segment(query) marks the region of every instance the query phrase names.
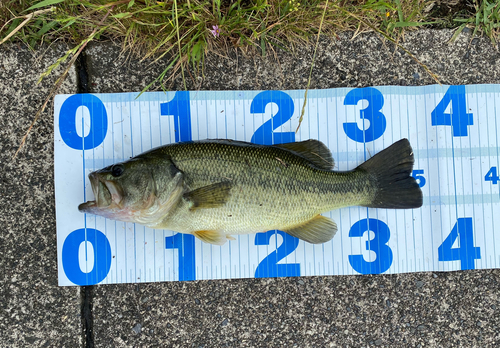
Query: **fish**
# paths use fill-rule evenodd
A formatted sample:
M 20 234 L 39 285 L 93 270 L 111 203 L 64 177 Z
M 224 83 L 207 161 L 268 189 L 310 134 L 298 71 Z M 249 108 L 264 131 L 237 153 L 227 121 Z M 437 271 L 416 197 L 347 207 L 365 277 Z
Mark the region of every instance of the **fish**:
M 334 162 L 330 150 L 320 141 L 313 139 L 297 142 L 273 145 L 259 145 L 235 140 L 218 139 L 175 143 L 152 149 L 126 161 L 114 164 L 88 174 L 95 200 L 79 204 L 78 211 L 120 221 L 138 223 L 154 229 L 165 229 L 192 235 L 207 243 L 221 246 L 238 235 L 280 230 L 309 243 L 318 244 L 330 241 L 337 232 L 337 224 L 331 219 L 320 214 L 333 210 L 353 206 L 392 209 L 415 209 L 422 206 L 423 195 L 418 183 L 411 175 L 414 163 L 413 151 L 408 139 L 401 139 L 350 171 L 334 171 Z

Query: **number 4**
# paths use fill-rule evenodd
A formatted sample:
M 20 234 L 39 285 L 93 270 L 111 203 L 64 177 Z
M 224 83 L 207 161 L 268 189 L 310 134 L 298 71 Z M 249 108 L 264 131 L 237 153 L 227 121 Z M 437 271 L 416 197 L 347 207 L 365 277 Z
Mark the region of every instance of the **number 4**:
M 500 178 L 497 174 L 497 167 L 491 167 L 487 174 L 485 176 L 485 181 L 491 181 L 493 185 L 494 184 L 497 184 L 500 179 Z
M 438 261 L 461 261 L 461 270 L 475 269 L 474 259 L 481 259 L 479 247 L 474 247 L 473 240 L 473 225 L 472 218 L 459 218 L 453 228 L 451 232 L 438 249 Z M 453 245 L 457 238 L 459 236 L 459 248 L 452 248 Z
M 432 112 L 431 115 L 431 121 L 433 126 L 438 126 L 442 125 L 451 126 L 454 137 L 461 136 L 468 136 L 468 126 L 473 124 L 473 114 L 467 112 L 465 93 L 465 85 L 460 86 L 450 86 L 446 92 L 443 98 Z M 451 102 L 451 113 L 445 113 L 446 109 Z

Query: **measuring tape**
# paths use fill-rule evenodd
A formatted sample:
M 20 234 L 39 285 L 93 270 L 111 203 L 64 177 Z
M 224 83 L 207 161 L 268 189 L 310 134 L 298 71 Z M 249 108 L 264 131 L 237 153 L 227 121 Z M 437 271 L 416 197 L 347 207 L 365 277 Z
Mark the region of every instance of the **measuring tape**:
M 359 89 L 346 88 L 309 91 L 303 120 L 296 134 L 305 91 L 190 91 L 134 93 L 57 95 L 55 99 L 55 179 L 59 285 L 76 285 L 294 276 L 372 274 L 497 268 L 500 264 L 500 170 L 500 85 L 434 86 L 419 87 L 370 87 Z M 79 212 L 77 205 L 94 197 L 87 177 L 90 172 L 130 158 L 154 147 L 175 142 L 217 138 L 240 140 L 266 145 L 313 139 L 321 140 L 331 151 L 338 171 L 350 170 L 398 140 L 408 137 L 416 157 L 413 173 L 424 194 L 423 207 L 412 210 L 394 210 L 351 207 L 323 214 L 337 222 L 338 232 L 330 242 L 314 246 L 280 231 L 237 236 L 223 246 L 206 244 L 192 236 L 165 230 L 157 230 Z

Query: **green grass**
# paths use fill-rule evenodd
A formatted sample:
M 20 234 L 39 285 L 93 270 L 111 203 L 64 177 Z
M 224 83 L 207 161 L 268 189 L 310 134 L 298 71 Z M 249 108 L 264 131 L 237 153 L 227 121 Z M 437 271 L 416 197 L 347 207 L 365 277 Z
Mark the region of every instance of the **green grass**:
M 455 37 L 467 26 L 472 26 L 474 29 L 473 35 L 485 33 L 491 40 L 494 45 L 496 45 L 500 36 L 500 0 L 484 0 L 482 1 L 476 2 L 474 9 L 475 15 L 467 18 L 455 18 L 454 21 L 461 24 L 454 36 Z
M 500 36 L 500 0 L 471 1 L 471 6 L 462 6 L 454 16 L 436 16 L 435 2 L 422 0 L 344 0 L 330 1 L 325 12 L 326 0 L 169 0 L 162 1 L 138 0 L 105 1 L 47 0 L 41 1 L 19 0 L 3 0 L 0 6 L 0 44 L 4 41 L 22 42 L 33 48 L 43 43 L 50 43 L 57 39 L 66 41 L 76 47 L 58 61 L 56 65 L 68 58 L 89 41 L 107 38 L 121 42 L 124 50 L 145 58 L 159 59 L 168 54 L 171 63 L 158 79 L 163 80 L 184 69 L 199 69 L 207 52 L 212 51 L 223 54 L 231 47 L 237 47 L 243 51 L 266 55 L 278 49 L 293 51 L 312 40 L 318 33 L 322 16 L 324 11 L 321 34 L 331 36 L 341 31 L 376 31 L 388 38 L 398 40 L 405 30 L 414 30 L 423 26 L 452 27 L 457 28 L 457 35 L 467 26 L 473 28 L 475 35 L 487 35 L 495 44 Z M 219 36 L 212 35 L 213 26 L 219 26 Z
M 199 74 L 206 54 L 211 51 L 223 55 L 233 46 L 247 53 L 266 55 L 280 49 L 294 52 L 314 39 L 317 45 L 319 35 L 333 36 L 342 31 L 366 32 L 373 31 L 396 44 L 415 60 L 438 82 L 437 76 L 398 43 L 405 31 L 427 26 L 442 28 L 457 28 L 453 40 L 467 27 L 472 28 L 474 35 L 487 35 L 495 46 L 500 38 L 500 0 L 370 0 L 166 0 L 162 1 L 144 0 L 100 0 L 88 1 L 66 0 L 0 0 L 0 45 L 6 42 L 21 42 L 33 49 L 44 43 L 52 43 L 57 40 L 68 42 L 72 47 L 40 76 L 40 80 L 52 73 L 53 69 L 68 59 L 69 63 L 54 85 L 20 143 L 15 158 L 25 142 L 33 126 L 57 91 L 73 63 L 88 43 L 93 40 L 110 39 L 121 42 L 123 51 L 132 53 L 143 59 L 160 59 L 168 54 L 170 63 L 155 81 L 144 88 L 143 92 L 158 80 L 164 88 L 164 83 L 181 71 L 184 83 L 186 70 Z M 306 102 L 310 78 L 304 95 Z

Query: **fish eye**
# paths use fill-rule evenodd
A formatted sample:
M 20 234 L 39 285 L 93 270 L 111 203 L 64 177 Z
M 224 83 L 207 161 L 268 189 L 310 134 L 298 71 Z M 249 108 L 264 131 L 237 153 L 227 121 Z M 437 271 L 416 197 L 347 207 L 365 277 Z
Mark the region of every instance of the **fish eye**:
M 115 164 L 117 165 L 113 165 L 111 169 L 111 173 L 113 177 L 118 177 L 122 175 L 124 171 L 124 166 L 121 164 Z

